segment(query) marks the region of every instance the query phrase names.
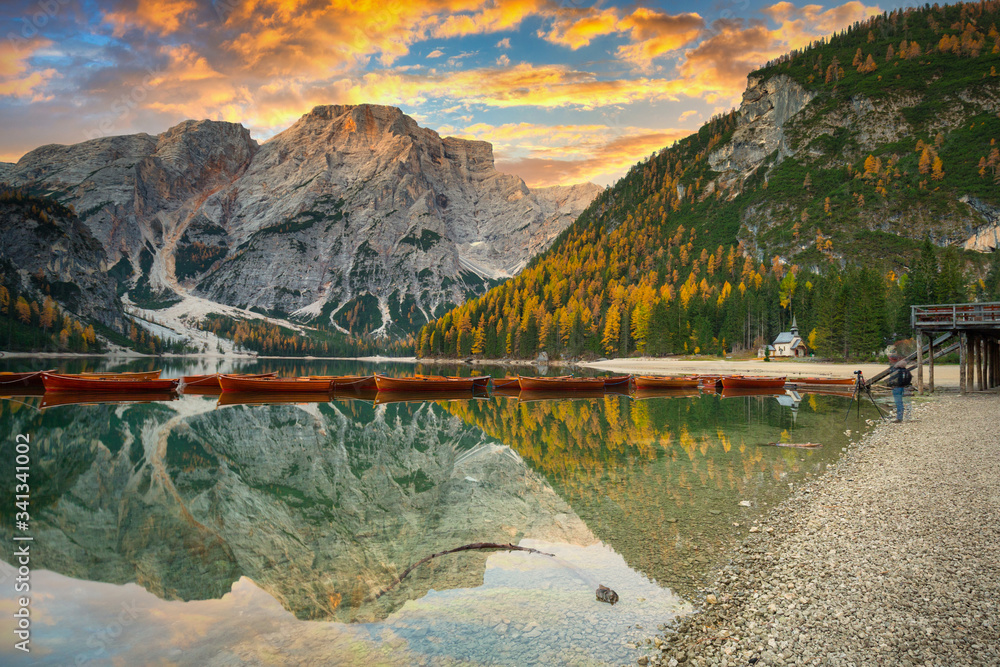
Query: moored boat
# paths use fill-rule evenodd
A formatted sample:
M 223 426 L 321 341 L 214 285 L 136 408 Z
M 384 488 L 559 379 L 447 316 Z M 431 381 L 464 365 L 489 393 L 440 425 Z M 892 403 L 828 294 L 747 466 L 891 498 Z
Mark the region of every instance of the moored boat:
M 846 386 L 853 386 L 856 380 L 854 377 L 846 378 L 814 377 L 795 377 L 787 380 L 787 383 L 791 384 L 817 386 L 827 385 Z
M 162 371 L 158 369 L 153 371 L 133 372 L 85 372 L 76 374 L 64 373 L 58 374 L 68 377 L 80 377 L 94 379 L 112 379 L 135 380 L 155 380 L 160 378 Z
M 102 392 L 167 391 L 176 390 L 180 379 L 157 379 L 111 378 L 71 376 L 49 373 L 44 373 L 42 378 L 46 391 L 79 391 Z
M 506 389 L 512 387 L 520 389 L 519 378 L 515 376 L 513 377 L 507 376 L 509 377 L 495 378 L 493 380 L 493 386 L 494 390 L 501 389 Z
M 688 376 L 683 377 L 667 376 L 635 376 L 636 389 L 666 389 L 697 388 L 700 383 L 699 378 Z
M 0 372 L 0 391 L 8 391 L 12 388 L 43 388 L 42 375 L 48 372 L 52 372 L 50 369 L 46 371 L 20 372 Z
M 624 375 L 620 376 L 605 376 L 601 378 L 604 382 L 604 386 L 607 388 L 630 388 L 632 383 L 633 377 L 632 375 Z
M 721 378 L 722 387 L 728 389 L 738 388 L 751 389 L 783 389 L 786 379 L 785 377 L 747 376 L 743 376 L 736 375 Z
M 229 392 L 322 392 L 329 393 L 332 389 L 332 381 L 324 379 L 294 378 L 280 378 L 276 377 L 262 378 L 251 378 L 234 375 L 223 374 L 218 378 L 224 393 Z
M 519 376 L 519 383 L 522 391 L 570 391 L 593 390 L 603 390 L 605 385 L 604 378 L 586 378 L 570 376 L 549 377 L 537 376 Z
M 220 373 L 211 374 L 183 376 L 182 378 L 185 391 L 192 387 L 200 387 L 222 389 L 219 380 Z M 231 374 L 238 377 L 260 378 L 276 376 L 276 372 L 259 374 Z
M 475 389 L 482 389 L 488 386 L 489 376 L 467 377 L 419 376 L 397 378 L 376 374 L 375 379 L 379 392 L 445 391 L 459 390 L 464 391 L 471 391 Z M 485 377 L 486 383 L 482 382 Z
M 318 376 L 306 376 L 310 379 L 319 379 L 328 380 L 333 383 L 332 386 L 335 390 L 373 391 L 377 389 L 374 375 L 360 376 L 355 375 L 335 376 Z

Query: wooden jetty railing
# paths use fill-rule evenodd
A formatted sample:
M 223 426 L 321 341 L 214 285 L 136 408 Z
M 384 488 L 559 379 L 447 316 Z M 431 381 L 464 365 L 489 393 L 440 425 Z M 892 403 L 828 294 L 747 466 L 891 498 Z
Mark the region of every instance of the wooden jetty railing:
M 981 391 L 1000 386 L 1000 302 L 978 303 L 918 305 L 911 306 L 911 324 L 915 332 L 918 343 L 916 355 L 918 389 L 922 394 L 925 389 L 923 379 L 923 353 L 925 348 L 929 354 L 930 392 L 934 387 L 934 347 L 955 336 L 959 339 L 946 350 L 938 351 L 937 356 L 948 353 L 957 346 L 960 356 L 959 381 L 961 393 L 977 389 Z M 933 340 L 933 333 L 944 333 L 937 341 Z M 925 334 L 929 338 L 927 347 L 923 342 Z

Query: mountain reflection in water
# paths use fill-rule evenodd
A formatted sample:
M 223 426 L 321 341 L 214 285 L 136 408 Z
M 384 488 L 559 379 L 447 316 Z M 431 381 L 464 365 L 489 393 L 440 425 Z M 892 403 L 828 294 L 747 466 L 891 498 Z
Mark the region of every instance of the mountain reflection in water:
M 507 653 L 511 662 L 552 658 L 571 648 L 596 664 L 630 659 L 624 640 L 630 625 L 660 623 L 689 608 L 667 588 L 688 594 L 764 505 L 781 499 L 790 482 L 821 471 L 845 443 L 842 399 L 816 395 L 784 407 L 772 397 L 655 397 L 639 401 L 624 396 L 529 402 L 500 397 L 484 400 L 376 404 L 358 399 L 322 403 L 218 405 L 215 396 L 186 396 L 168 403 L 65 405 L 37 411 L 39 398 L 0 402 L 5 432 L 33 434 L 32 493 L 33 569 L 56 581 L 60 575 L 86 581 L 86 596 L 111 596 L 106 585 L 134 583 L 163 601 L 216 601 L 231 614 L 235 598 L 269 596 L 295 619 L 356 624 L 377 636 L 380 628 L 418 654 L 449 662 L 467 649 L 472 662 Z M 512 553 L 469 552 L 440 557 L 421 566 L 383 598 L 372 599 L 406 567 L 429 554 L 475 541 L 540 545 L 560 558 Z M 824 448 L 809 451 L 759 447 L 783 437 L 823 442 Z M 624 594 L 614 609 L 592 599 L 598 582 Z M 448 620 L 452 640 L 430 641 L 431 625 Z M 3 460 L 0 475 L 13 479 L 12 461 Z M 4 562 L 13 562 L 12 546 L 0 542 Z M 465 624 L 476 629 L 473 641 L 454 628 Z M 369 638 L 363 642 L 384 651 L 391 642 Z M 9 528 L 12 519 L 5 499 L 0 521 Z

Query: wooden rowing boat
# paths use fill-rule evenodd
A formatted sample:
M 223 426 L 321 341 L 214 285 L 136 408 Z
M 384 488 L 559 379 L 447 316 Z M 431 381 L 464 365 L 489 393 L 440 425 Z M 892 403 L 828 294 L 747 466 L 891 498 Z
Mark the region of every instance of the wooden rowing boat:
M 114 392 L 155 391 L 171 391 L 176 390 L 180 379 L 145 379 L 123 378 L 100 378 L 62 375 L 49 373 L 44 373 L 42 378 L 46 391 Z
M 605 376 L 600 379 L 603 379 L 605 388 L 630 388 L 632 383 L 633 377 L 632 375 L 623 375 L 621 376 Z
M 752 389 L 779 388 L 783 388 L 786 380 L 785 377 L 745 376 L 736 375 L 721 378 L 722 387 L 730 389 L 737 388 Z
M 219 380 L 220 373 L 213 374 L 183 376 L 182 379 L 185 392 L 191 387 L 202 387 L 213 388 L 221 390 L 221 386 Z M 232 375 L 239 377 L 257 378 L 270 377 L 276 377 L 276 372 L 259 374 L 245 374 L 241 373 Z
M 124 391 L 47 391 L 41 399 L 40 409 L 44 409 L 53 407 L 71 405 L 122 404 L 157 402 L 161 402 L 177 400 L 178 396 L 175 391 L 152 390 L 136 391 L 131 389 Z
M 223 392 L 293 392 L 297 393 L 310 392 L 320 392 L 329 393 L 332 389 L 332 381 L 324 379 L 294 378 L 280 378 L 276 377 L 264 378 L 251 378 L 234 375 L 223 374 L 218 377 Z
M 159 379 L 162 372 L 161 370 L 153 370 L 155 371 L 135 372 L 87 372 L 76 374 L 71 374 L 67 373 L 59 374 L 67 377 L 78 377 L 96 379 L 120 379 L 143 380 L 154 380 Z
M 787 382 L 802 385 L 813 385 L 820 386 L 825 385 L 848 386 L 853 386 L 856 380 L 853 377 L 847 378 L 813 377 L 798 377 L 787 380 Z
M 700 383 L 699 378 L 695 377 L 649 376 L 635 376 L 636 389 L 668 389 L 697 388 Z
M 332 387 L 336 390 L 375 391 L 377 387 L 374 375 L 360 376 L 355 375 L 335 376 L 315 375 L 317 376 L 306 376 L 310 379 L 317 379 L 328 380 L 333 383 Z
M 605 382 L 603 378 L 585 378 L 569 376 L 552 377 L 532 376 L 519 376 L 519 383 L 522 391 L 570 391 L 593 390 L 604 390 Z
M 509 377 L 495 378 L 493 380 L 493 386 L 494 390 L 501 389 L 506 389 L 512 387 L 520 389 L 519 378 L 515 376 L 513 377 L 507 376 Z
M 380 392 L 451 391 L 459 390 L 466 391 L 488 387 L 489 376 L 467 377 L 419 376 L 396 378 L 375 374 L 376 386 Z M 483 381 L 485 377 L 485 385 Z
M 45 388 L 42 379 L 42 374 L 52 372 L 52 370 L 44 371 L 22 372 L 0 372 L 0 391 L 7 391 L 12 388 Z

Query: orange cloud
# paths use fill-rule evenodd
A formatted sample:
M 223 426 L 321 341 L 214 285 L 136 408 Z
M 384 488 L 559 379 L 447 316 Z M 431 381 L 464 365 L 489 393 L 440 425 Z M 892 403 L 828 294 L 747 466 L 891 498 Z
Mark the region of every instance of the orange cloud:
M 43 92 L 45 85 L 58 73 L 52 68 L 33 69 L 29 62 L 30 58 L 39 50 L 50 46 L 51 42 L 46 41 L 31 43 L 10 39 L 0 43 L 0 97 L 9 97 L 36 102 L 43 101 L 52 98 Z
M 522 122 L 495 126 L 483 123 L 474 124 L 451 133 L 461 138 L 484 140 L 493 143 L 498 170 L 518 175 L 531 187 L 543 187 L 590 181 L 609 183 L 626 169 L 643 157 L 666 146 L 673 141 L 689 134 L 692 130 L 678 129 L 659 130 L 635 127 L 615 127 L 602 124 L 573 124 L 545 125 Z M 447 128 L 439 128 L 443 134 Z
M 454 14 L 448 16 L 434 28 L 432 35 L 439 38 L 449 38 L 511 30 L 517 29 L 525 18 L 551 11 L 549 2 L 545 0 L 497 0 L 493 2 L 484 2 L 482 6 L 469 13 Z
M 517 174 L 531 187 L 543 187 L 588 181 L 608 184 L 636 162 L 676 140 L 690 134 L 691 130 L 667 130 L 617 137 L 607 141 L 592 149 L 581 151 L 579 158 L 530 157 L 515 159 L 497 158 L 497 169 L 503 172 Z
M 192 18 L 197 7 L 195 0 L 136 0 L 134 4 L 128 3 L 116 10 L 105 13 L 104 19 L 113 25 L 115 36 L 122 36 L 130 28 L 135 27 L 161 35 L 168 35 L 176 32 Z
M 637 64 L 647 65 L 654 59 L 676 50 L 694 41 L 701 33 L 705 24 L 701 16 L 696 13 L 670 15 L 641 7 L 619 23 L 619 29 L 630 33 L 632 44 L 619 46 L 617 53 L 618 57 Z
M 567 12 L 562 17 L 555 20 L 548 32 L 539 31 L 538 36 L 552 43 L 564 46 L 574 50 L 587 46 L 595 38 L 601 36 L 619 32 L 618 23 L 619 19 L 617 9 L 610 8 L 595 13 L 590 10 L 576 10 L 571 13 Z

